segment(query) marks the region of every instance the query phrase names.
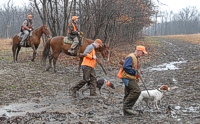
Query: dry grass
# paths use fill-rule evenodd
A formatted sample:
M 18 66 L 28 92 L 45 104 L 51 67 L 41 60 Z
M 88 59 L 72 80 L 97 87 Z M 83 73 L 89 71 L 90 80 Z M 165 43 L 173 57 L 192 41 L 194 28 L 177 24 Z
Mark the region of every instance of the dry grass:
M 159 36 L 160 37 L 165 38 L 178 39 L 189 42 L 196 44 L 200 44 L 200 34 L 189 34 L 185 35 L 173 35 Z
M 12 40 L 10 39 L 0 39 L 0 51 L 3 50 L 11 50 L 12 46 Z

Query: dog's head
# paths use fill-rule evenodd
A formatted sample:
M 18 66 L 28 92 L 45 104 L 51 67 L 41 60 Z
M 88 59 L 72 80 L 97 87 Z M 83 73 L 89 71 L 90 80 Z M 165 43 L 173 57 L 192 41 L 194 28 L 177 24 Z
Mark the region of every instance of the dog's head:
M 166 85 L 163 85 L 158 89 L 162 90 L 166 90 L 167 91 L 171 89 Z
M 106 86 L 111 87 L 109 88 L 115 89 L 114 84 L 107 80 L 105 80 L 106 84 Z

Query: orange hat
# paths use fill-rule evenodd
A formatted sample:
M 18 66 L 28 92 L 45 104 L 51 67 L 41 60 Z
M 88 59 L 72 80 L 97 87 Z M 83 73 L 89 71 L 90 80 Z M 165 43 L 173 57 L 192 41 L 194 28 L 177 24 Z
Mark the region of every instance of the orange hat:
M 146 51 L 144 46 L 139 45 L 139 46 L 136 47 L 136 50 L 140 50 L 144 52 L 144 54 L 148 54 Z
M 74 20 L 78 18 L 78 16 L 72 16 L 72 20 Z
M 94 40 L 98 43 L 99 43 L 99 44 L 102 48 L 102 44 L 103 44 L 101 40 L 99 39 Z
M 28 16 L 28 19 L 31 19 L 32 17 L 32 15 L 30 13 Z

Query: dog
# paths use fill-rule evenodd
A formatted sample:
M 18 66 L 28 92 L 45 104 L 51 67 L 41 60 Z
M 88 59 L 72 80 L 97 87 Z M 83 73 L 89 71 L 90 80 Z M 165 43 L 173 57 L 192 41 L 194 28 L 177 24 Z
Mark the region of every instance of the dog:
M 136 105 L 137 105 L 143 100 L 144 100 L 149 108 L 150 108 L 148 102 L 149 99 L 152 98 L 154 99 L 155 105 L 158 111 L 159 111 L 159 108 L 157 104 L 159 100 L 160 101 L 163 96 L 163 91 L 169 91 L 170 89 L 167 85 L 163 85 L 159 88 L 154 90 L 148 90 L 148 92 L 146 91 L 142 91 L 138 99 L 135 104 Z M 150 96 L 148 95 L 150 94 Z M 149 94 L 148 93 L 149 91 Z
M 97 79 L 96 84 L 96 86 L 99 90 L 100 95 L 101 94 L 101 90 L 104 84 L 106 84 L 106 86 L 111 88 L 114 89 L 115 89 L 115 88 L 114 84 L 105 79 Z M 88 81 L 87 86 L 86 88 L 82 90 L 82 94 L 84 94 L 85 91 L 90 88 L 90 81 L 89 83 Z M 108 89 L 109 93 L 110 93 L 110 92 Z

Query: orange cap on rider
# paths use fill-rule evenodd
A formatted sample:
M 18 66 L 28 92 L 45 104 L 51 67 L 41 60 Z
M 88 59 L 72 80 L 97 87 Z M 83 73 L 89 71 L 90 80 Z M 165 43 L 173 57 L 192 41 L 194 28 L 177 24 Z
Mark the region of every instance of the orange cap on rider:
M 72 20 L 74 20 L 78 18 L 78 16 L 72 16 Z
M 32 15 L 30 13 L 27 18 L 30 19 L 32 19 Z

